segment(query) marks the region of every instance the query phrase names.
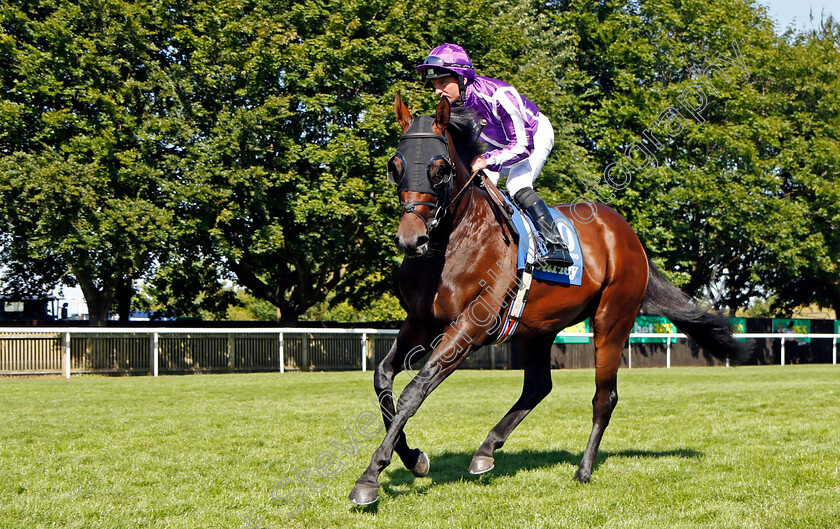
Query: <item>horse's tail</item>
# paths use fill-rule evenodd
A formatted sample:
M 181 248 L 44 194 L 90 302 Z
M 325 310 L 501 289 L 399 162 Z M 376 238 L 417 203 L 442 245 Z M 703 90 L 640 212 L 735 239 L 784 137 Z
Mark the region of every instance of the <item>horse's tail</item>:
M 743 364 L 750 355 L 751 349 L 746 343 L 739 342 L 732 336 L 730 323 L 726 318 L 698 307 L 680 290 L 668 281 L 649 259 L 649 279 L 643 303 L 644 310 L 660 314 L 668 318 L 680 331 L 688 336 L 698 345 L 720 360 L 728 360 L 733 364 Z

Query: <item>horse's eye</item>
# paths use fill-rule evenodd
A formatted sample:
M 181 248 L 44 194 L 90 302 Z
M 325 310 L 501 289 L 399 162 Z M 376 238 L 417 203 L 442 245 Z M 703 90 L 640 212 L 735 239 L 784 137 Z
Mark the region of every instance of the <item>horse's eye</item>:
M 406 166 L 405 161 L 401 153 L 399 151 L 388 160 L 387 169 L 387 179 L 395 186 L 399 185 L 404 175 Z
M 454 170 L 449 160 L 441 156 L 435 156 L 429 163 L 427 169 L 427 176 L 434 187 L 439 187 L 449 182 L 453 175 Z

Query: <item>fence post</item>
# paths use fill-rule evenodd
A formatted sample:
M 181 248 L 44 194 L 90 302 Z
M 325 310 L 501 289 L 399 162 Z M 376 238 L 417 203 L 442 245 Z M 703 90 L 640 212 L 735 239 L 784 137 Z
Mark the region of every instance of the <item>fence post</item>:
M 783 336 L 781 339 L 780 337 L 781 343 L 780 353 L 781 359 L 781 366 L 785 366 L 785 341 L 786 341 Z
M 65 332 L 64 337 L 63 367 L 64 375 L 66 379 L 70 379 L 71 367 L 71 346 L 70 344 L 71 336 L 69 332 Z
M 157 377 L 159 372 L 159 333 L 155 332 L 152 337 L 152 367 L 153 377 Z
M 667 338 L 666 339 L 666 368 L 669 369 L 671 368 L 671 344 L 670 337 L 669 337 Z
M 490 361 L 491 367 L 490 365 L 491 370 L 495 370 L 497 345 L 493 344 L 491 347 L 490 352 Z
M 302 360 L 301 371 L 310 371 L 309 345 L 310 339 L 310 335 L 307 333 L 303 335 L 302 352 Z
M 632 343 L 628 337 L 628 356 L 627 360 L 628 364 L 628 370 L 633 368 L 632 367 Z
M 234 353 L 233 338 L 233 334 L 229 333 L 227 336 L 228 361 L 228 366 L 229 370 L 233 371 L 235 367 Z
M 837 338 L 836 336 L 832 338 L 833 342 L 832 355 L 833 359 L 833 365 L 837 366 Z
M 279 369 L 281 374 L 284 373 L 284 335 L 281 331 L 279 334 Z
M 362 336 L 362 349 L 361 368 L 362 372 L 366 372 L 367 368 L 367 356 L 368 348 L 367 337 L 367 333 L 363 331 Z

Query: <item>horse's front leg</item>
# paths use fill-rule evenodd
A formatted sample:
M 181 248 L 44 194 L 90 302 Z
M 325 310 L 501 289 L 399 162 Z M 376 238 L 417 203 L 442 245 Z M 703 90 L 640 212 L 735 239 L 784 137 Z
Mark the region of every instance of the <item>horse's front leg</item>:
M 396 410 L 381 444 L 374 453 L 370 464 L 355 484 L 349 496 L 350 501 L 358 505 L 365 505 L 375 502 L 378 498 L 378 479 L 380 474 L 390 463 L 392 455 L 401 437 L 404 439 L 403 429 L 409 418 L 413 416 L 427 396 L 450 374 L 451 374 L 474 348 L 472 339 L 463 337 L 467 336 L 450 328 L 435 340 L 436 347 L 423 367 L 416 373 L 400 395 Z
M 409 317 L 401 327 L 399 333 L 387 355 L 377 367 L 374 376 L 374 385 L 386 430 L 390 429 L 391 425 L 396 414 L 393 397 L 393 383 L 395 375 L 407 368 L 414 362 L 424 357 L 432 337 L 427 327 Z M 395 450 L 405 466 L 417 477 L 423 477 L 429 472 L 429 459 L 420 449 L 412 449 L 408 446 L 405 434 L 401 429 L 396 441 Z

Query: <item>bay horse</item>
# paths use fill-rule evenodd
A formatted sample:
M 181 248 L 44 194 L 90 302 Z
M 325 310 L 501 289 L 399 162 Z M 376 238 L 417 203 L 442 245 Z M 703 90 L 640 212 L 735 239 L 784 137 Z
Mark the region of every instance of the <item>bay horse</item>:
M 413 117 L 398 93 L 395 102 L 397 120 L 403 131 L 397 152 L 388 163 L 389 179 L 397 186 L 402 212 L 394 243 L 406 256 L 399 270 L 399 284 L 408 314 L 388 354 L 376 368 L 374 382 L 387 434 L 348 497 L 356 505 L 367 505 L 378 500 L 378 477 L 391 460 L 394 450 L 413 475 L 423 477 L 429 472 L 429 459 L 421 450 L 409 448 L 403 428 L 427 396 L 475 349 L 494 341 L 510 299 L 518 289 L 516 273 L 517 237 L 502 218 L 489 193 L 489 185 L 481 186 L 467 168 L 473 157 L 482 152 L 475 120 L 471 112 L 442 99 L 433 116 Z M 618 399 L 616 380 L 623 349 L 642 306 L 667 317 L 683 332 L 715 356 L 738 362 L 746 351 L 731 335 L 727 320 L 697 307 L 653 266 L 632 227 L 615 211 L 604 204 L 584 204 L 589 214 L 581 220 L 569 204 L 558 207 L 576 226 L 585 263 L 580 287 L 533 280 L 526 305 L 513 338 L 518 341 L 524 372 L 522 395 L 486 437 L 475 453 L 468 471 L 478 475 L 494 468 L 494 451 L 501 448 L 512 431 L 551 390 L 550 349 L 556 334 L 565 327 L 590 318 L 595 347 L 595 394 L 593 400 L 593 426 L 574 480 L 589 483 L 598 448 Z M 402 391 L 396 409 L 393 400 L 393 377 L 427 354 L 427 360 Z

